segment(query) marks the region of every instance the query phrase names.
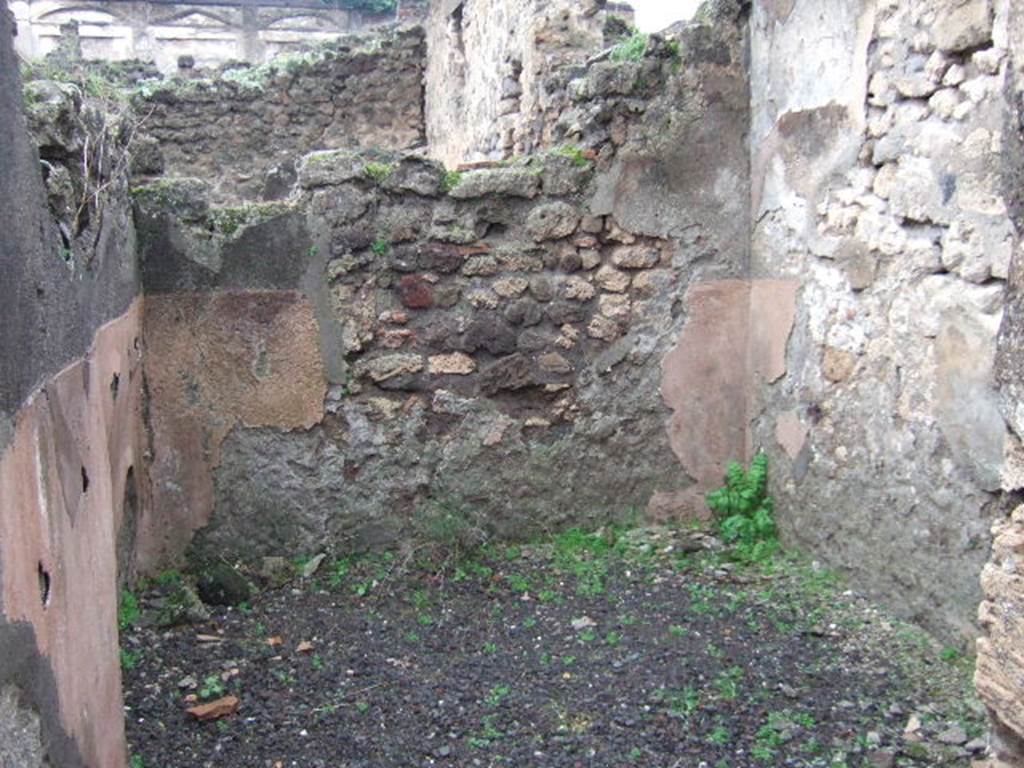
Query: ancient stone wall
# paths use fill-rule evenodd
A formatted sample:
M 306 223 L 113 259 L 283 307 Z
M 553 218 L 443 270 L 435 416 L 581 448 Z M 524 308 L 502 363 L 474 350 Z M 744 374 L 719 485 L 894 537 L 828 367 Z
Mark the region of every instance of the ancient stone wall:
M 136 177 L 157 174 L 202 178 L 212 181 L 217 199 L 272 199 L 287 192 L 295 178 L 295 160 L 313 149 L 362 148 L 407 149 L 424 143 L 422 78 L 425 52 L 423 34 L 417 27 L 376 38 L 350 38 L 304 55 L 280 59 L 263 67 L 231 70 L 211 80 L 176 79 L 150 87 L 136 97 L 135 110 L 144 121 Z
M 125 766 L 125 754 L 117 636 L 117 581 L 132 571 L 135 519 L 145 508 L 145 441 L 142 417 L 141 323 L 134 236 L 127 182 L 127 125 L 114 116 L 82 103 L 80 92 L 54 84 L 32 83 L 23 94 L 12 46 L 12 22 L 5 9 L 0 18 L 0 193 L 5 201 L 0 214 L 0 511 L 0 764 L 15 766 Z M 26 132 L 25 106 L 33 136 Z
M 153 63 L 166 74 L 177 72 L 180 57 L 189 57 L 199 67 L 216 67 L 231 60 L 261 64 L 280 54 L 295 51 L 315 43 L 329 41 L 370 26 L 394 23 L 394 14 L 368 14 L 323 3 L 303 1 L 280 2 L 196 4 L 115 0 L 82 3 L 69 0 L 13 0 L 10 5 L 20 29 L 15 49 L 25 58 L 35 61 L 69 43 L 68 36 L 86 59 L 109 61 L 139 60 Z
M 697 417 L 686 395 L 713 400 L 721 378 L 694 375 L 688 392 L 662 395 L 720 337 L 713 306 L 707 326 L 692 327 L 674 365 L 660 367 L 691 313 L 686 287 L 700 282 L 741 278 L 746 271 L 747 99 L 740 29 L 726 25 L 710 60 L 699 46 L 653 44 L 643 62 L 602 63 L 596 72 L 580 72 L 581 110 L 597 105 L 621 128 L 616 142 L 597 124 L 591 152 L 572 148 L 457 174 L 410 154 L 321 151 L 302 159 L 296 189 L 278 204 L 217 208 L 200 182 L 160 180 L 137 194 L 146 302 L 147 377 L 153 402 L 155 515 L 177 540 L 153 540 L 143 559 L 157 560 L 179 553 L 194 530 L 198 552 L 228 552 L 248 560 L 317 548 L 361 548 L 420 534 L 438 514 L 451 514 L 473 535 L 521 536 L 571 523 L 616 519 L 636 512 L 664 518 L 694 513 L 692 475 L 680 467 L 667 426 L 670 415 Z M 628 87 L 589 92 L 587 82 L 615 80 L 614 66 Z M 718 472 L 726 456 L 704 457 L 702 443 L 685 449 Z M 685 93 L 689 120 L 672 118 Z M 721 428 L 718 419 L 702 417 L 708 430 Z M 743 308 L 749 291 L 739 290 L 737 307 Z M 714 156 L 693 150 L 714 145 Z M 746 351 L 733 355 L 742 370 Z M 652 75 L 638 86 L 639 69 Z
M 1001 184 L 1007 55 L 1007 2 L 842 2 L 825 12 L 819 2 L 757 3 L 752 21 L 752 274 L 757 277 L 787 277 L 798 282 L 797 318 L 787 356 L 787 373 L 753 402 L 754 442 L 771 452 L 785 533 L 932 630 L 973 638 L 979 573 L 992 541 L 988 530 L 999 509 L 1007 431 L 999 409 L 993 366 L 1014 234 Z
M 1024 618 L 1024 508 L 1018 506 L 1011 515 L 998 517 L 993 527 L 994 542 L 991 557 L 982 574 L 983 601 L 978 616 L 983 635 L 978 642 L 975 681 L 980 695 L 991 715 L 996 766 L 1001 768 L 1024 764 Z M 1015 3 L 1008 10 L 1006 38 L 1010 54 L 1004 92 L 1009 104 L 1004 121 L 1002 178 L 1004 195 L 1012 218 L 1017 228 L 1018 240 L 1011 263 L 1006 306 L 998 341 L 996 375 L 1000 390 L 1002 410 L 1012 432 L 1012 448 L 1004 475 L 1004 488 L 1019 491 L 1021 484 L 1020 440 L 1024 437 L 1022 405 L 1024 393 L 1024 254 L 1019 236 L 1024 230 L 1024 55 L 1024 8 Z
M 426 75 L 427 132 L 431 155 L 452 167 L 463 162 L 502 159 L 535 151 L 550 144 L 543 143 L 546 112 L 566 101 L 565 85 L 583 72 L 585 63 L 606 45 L 605 26 L 611 16 L 621 17 L 620 31 L 631 19 L 631 10 L 594 1 L 541 3 L 529 0 L 444 0 L 430 4 L 427 26 L 429 56 Z

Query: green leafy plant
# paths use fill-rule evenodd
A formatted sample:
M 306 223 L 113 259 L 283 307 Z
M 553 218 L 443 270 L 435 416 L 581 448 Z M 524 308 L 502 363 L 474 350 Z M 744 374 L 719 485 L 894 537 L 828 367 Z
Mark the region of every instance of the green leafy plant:
M 762 562 L 772 557 L 778 549 L 777 530 L 775 523 L 773 499 L 767 493 L 768 456 L 761 451 L 752 461 L 748 471 L 738 462 L 730 462 L 725 477 L 725 486 L 708 494 L 706 498 L 707 505 L 715 514 L 718 520 L 720 534 L 725 542 L 733 546 L 734 555 L 739 559 L 751 562 Z
M 384 163 L 372 162 L 368 162 L 364 167 L 363 171 L 365 175 L 376 183 L 381 184 L 390 177 L 394 170 L 392 166 Z
M 132 755 L 129 760 L 129 768 L 146 768 L 144 758 L 140 755 Z
M 723 700 L 730 701 L 734 700 L 739 696 L 740 682 L 743 678 L 743 669 L 734 666 L 723 672 L 715 679 L 714 684 Z
M 730 739 L 730 733 L 724 726 L 718 726 L 708 735 L 707 740 L 712 743 L 721 746 L 727 744 Z
M 485 700 L 485 703 L 492 708 L 498 707 L 501 703 L 510 693 L 510 687 L 506 685 L 497 685 L 492 688 Z
M 582 149 L 573 145 L 564 145 L 553 150 L 553 154 L 557 156 L 564 157 L 569 159 L 573 167 L 580 168 L 589 168 L 590 162 L 584 154 Z
M 946 663 L 955 663 L 960 659 L 961 655 L 959 650 L 954 647 L 945 647 L 939 653 L 939 658 Z
M 637 61 L 642 59 L 647 49 L 648 40 L 647 35 L 635 30 L 634 33 L 628 38 L 614 47 L 611 52 L 609 57 L 612 62 Z
M 218 675 L 212 675 L 205 678 L 198 692 L 199 699 L 207 699 L 219 697 L 224 693 L 225 688 Z
M 141 654 L 140 652 L 121 649 L 120 652 L 120 661 L 122 669 L 127 670 L 134 670 L 138 664 Z
M 126 591 L 122 593 L 118 614 L 118 624 L 121 631 L 124 631 L 134 626 L 139 622 L 141 615 L 137 597 L 130 591 Z
M 447 171 L 444 175 L 442 182 L 442 187 L 446 193 L 451 191 L 461 183 L 462 175 L 459 171 Z

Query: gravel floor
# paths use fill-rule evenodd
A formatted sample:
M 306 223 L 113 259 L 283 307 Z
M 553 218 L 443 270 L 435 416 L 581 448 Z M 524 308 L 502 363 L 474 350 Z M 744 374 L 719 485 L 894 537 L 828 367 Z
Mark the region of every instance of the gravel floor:
M 984 749 L 981 707 L 969 697 L 969 661 L 941 648 L 918 630 L 893 620 L 813 567 L 780 558 L 770 567 L 739 566 L 724 559 L 713 538 L 690 531 L 640 529 L 623 533 L 573 531 L 541 546 L 488 548 L 477 558 L 443 569 L 386 555 L 324 562 L 313 576 L 270 589 L 238 608 L 218 609 L 204 622 L 159 629 L 154 623 L 179 581 L 173 574 L 140 596 L 141 616 L 122 635 L 127 728 L 134 768 L 368 768 L 436 766 L 696 767 L 793 766 L 968 766 Z M 202 722 L 185 710 L 217 700 L 226 711 L 235 708 L 236 712 Z

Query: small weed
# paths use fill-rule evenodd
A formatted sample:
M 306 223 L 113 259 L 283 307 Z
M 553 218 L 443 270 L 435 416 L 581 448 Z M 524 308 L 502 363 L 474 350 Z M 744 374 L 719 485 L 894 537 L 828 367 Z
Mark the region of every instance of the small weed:
M 384 182 L 392 175 L 394 168 L 388 164 L 375 162 L 371 162 L 366 164 L 363 170 L 364 174 L 375 183 L 380 184 Z
M 735 700 L 739 695 L 739 684 L 743 677 L 743 669 L 734 666 L 722 673 L 715 679 L 714 684 L 722 699 L 729 701 Z
M 376 256 L 381 257 L 387 255 L 390 250 L 390 244 L 385 238 L 376 238 L 371 245 L 371 250 Z
M 492 642 L 486 642 L 483 647 L 484 654 L 492 655 L 497 653 L 497 647 L 496 643 Z
M 939 657 L 943 662 L 950 663 L 956 663 L 961 657 L 961 653 L 957 648 L 951 647 L 945 647 L 939 653 Z
M 535 627 L 538 621 L 533 617 L 528 617 L 523 620 L 522 625 L 524 629 L 531 629 Z
M 767 480 L 768 462 L 767 454 L 760 452 L 752 461 L 748 472 L 737 462 L 730 462 L 725 478 L 725 486 L 706 495 L 707 506 L 717 515 L 720 532 L 724 541 L 733 546 L 733 555 L 737 560 L 754 563 L 764 562 L 772 558 L 778 550 L 777 531 L 773 514 L 773 501 L 767 492 Z
M 319 654 L 314 654 L 311 660 L 311 664 L 313 668 L 319 671 L 323 670 L 325 667 L 325 663 L 322 658 Z
M 141 652 L 135 651 L 128 651 L 124 649 L 120 649 L 120 662 L 122 669 L 130 671 L 136 668 L 141 656 Z
M 585 630 L 579 634 L 579 640 L 584 643 L 590 643 L 594 641 L 597 636 L 595 632 L 591 630 Z
M 417 632 L 412 631 L 405 633 L 404 637 L 405 641 L 411 643 L 417 643 L 421 641 L 421 636 Z
M 369 702 L 362 700 L 356 702 L 356 711 L 361 715 L 365 715 L 369 712 L 370 708 Z
M 612 62 L 640 61 L 646 52 L 648 41 L 647 35 L 637 31 L 635 31 L 631 36 L 614 47 L 611 52 L 609 57 Z
M 173 569 L 163 571 L 156 576 L 154 580 L 158 586 L 169 587 L 178 586 L 183 582 L 184 578 L 181 572 Z
M 352 569 L 353 564 L 350 558 L 342 558 L 335 561 L 330 570 L 328 576 L 328 581 L 331 587 L 336 588 L 342 584 Z
M 566 655 L 562 657 L 562 664 L 567 667 L 572 666 L 576 663 L 576 657 L 572 655 Z
M 202 686 L 199 688 L 198 695 L 200 699 L 209 699 L 219 697 L 224 693 L 225 689 L 221 679 L 216 675 L 212 675 L 204 678 Z
M 816 721 L 814 717 L 807 713 L 797 713 L 792 718 L 793 722 L 805 728 L 812 728 L 816 725 Z
M 761 744 L 757 744 L 751 748 L 751 756 L 761 762 L 770 762 L 774 760 L 776 756 L 776 751 L 768 746 Z
M 823 751 L 823 747 L 816 737 L 812 736 L 804 741 L 800 746 L 800 750 L 809 754 L 819 754 Z
M 608 570 L 608 557 L 612 548 L 606 538 L 600 533 L 587 533 L 578 528 L 572 528 L 554 538 L 555 564 L 558 569 L 572 574 L 576 579 L 576 592 L 585 597 L 595 597 L 606 593 L 606 581 Z
M 132 755 L 129 760 L 129 768 L 146 768 L 145 759 L 140 755 Z
M 498 707 L 501 703 L 510 693 L 510 688 L 506 685 L 498 685 L 493 687 L 485 699 L 485 703 L 492 708 Z
M 687 628 L 681 625 L 671 625 L 668 630 L 669 633 L 672 637 L 679 638 L 686 636 L 689 632 Z
M 688 686 L 680 691 L 670 692 L 660 691 L 658 698 L 666 704 L 669 714 L 677 717 L 688 718 L 700 708 L 700 692 L 692 686 Z
M 524 594 L 529 592 L 531 588 L 531 583 L 529 578 L 520 574 L 513 574 L 509 576 L 508 581 L 509 585 L 513 592 L 520 594 Z
M 643 755 L 642 749 L 635 747 L 630 750 L 628 754 L 628 758 L 632 761 L 636 761 L 640 759 Z
M 719 746 L 723 746 L 729 742 L 730 738 L 730 733 L 724 726 L 717 726 L 708 737 L 708 741 Z
M 611 647 L 616 647 L 621 643 L 622 637 L 620 633 L 613 631 L 608 632 L 605 638 L 605 644 Z
M 572 145 L 565 145 L 554 150 L 553 152 L 556 156 L 568 158 L 572 166 L 578 168 L 585 168 L 589 167 L 590 163 L 580 148 Z
M 485 715 L 482 719 L 484 737 L 490 740 L 496 740 L 502 738 L 503 733 L 494 726 L 495 715 Z
M 420 625 L 426 627 L 430 626 L 434 624 L 434 618 L 429 614 L 425 613 L 421 613 L 417 615 L 417 620 Z
M 444 175 L 442 182 L 443 190 L 447 193 L 458 187 L 462 180 L 462 174 L 458 171 L 447 171 Z
M 118 624 L 121 631 L 125 631 L 136 625 L 139 621 L 141 617 L 141 613 L 137 597 L 130 591 L 126 591 L 122 593 L 118 616 Z

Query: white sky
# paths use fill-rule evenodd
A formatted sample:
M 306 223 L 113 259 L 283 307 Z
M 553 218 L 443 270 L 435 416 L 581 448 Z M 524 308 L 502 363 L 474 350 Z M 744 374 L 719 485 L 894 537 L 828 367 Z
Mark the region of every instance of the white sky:
M 628 0 L 636 12 L 636 24 L 638 29 L 643 32 L 657 32 L 677 21 L 690 18 L 700 4 L 700 0 Z

